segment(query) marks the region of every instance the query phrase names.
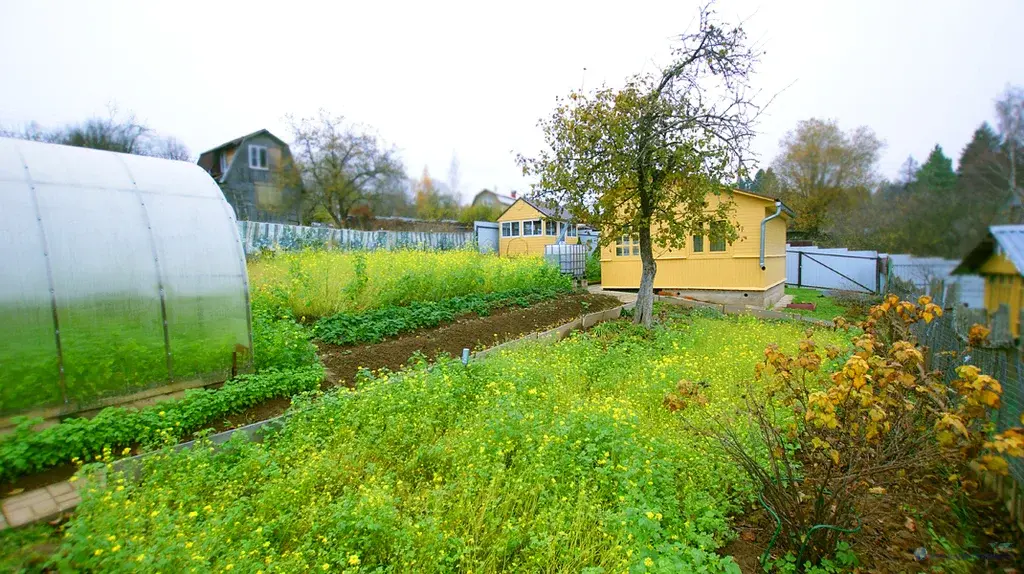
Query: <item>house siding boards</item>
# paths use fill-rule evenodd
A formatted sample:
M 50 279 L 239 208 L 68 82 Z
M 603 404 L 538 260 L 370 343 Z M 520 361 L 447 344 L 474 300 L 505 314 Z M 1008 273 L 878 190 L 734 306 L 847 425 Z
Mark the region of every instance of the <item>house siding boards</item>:
M 519 199 L 498 217 L 499 229 L 499 255 L 503 256 L 518 255 L 544 255 L 544 245 L 557 243 L 558 235 L 546 235 L 548 217 L 525 200 Z M 522 221 L 538 220 L 542 220 L 542 235 L 522 236 Z M 519 237 L 506 237 L 501 234 L 501 225 L 505 222 L 520 222 Z M 565 244 L 578 244 L 578 237 L 564 237 Z
M 264 130 L 244 137 L 202 154 L 199 164 L 217 180 L 226 199 L 234 209 L 237 220 L 295 224 L 301 224 L 301 191 L 290 187 L 280 187 L 274 180 L 274 174 L 292 160 L 289 148 L 280 140 Z M 249 164 L 249 149 L 251 145 L 266 147 L 267 169 L 252 168 Z M 226 158 L 227 172 L 221 173 L 221 156 Z
M 1006 306 L 1009 312 L 1010 330 L 1014 337 L 1021 336 L 1021 312 L 1024 308 L 1024 225 L 996 225 L 990 227 L 987 237 L 969 253 L 955 270 L 954 274 L 978 274 L 985 278 L 985 307 L 990 315 L 996 313 L 1002 306 Z
M 786 223 L 783 217 L 772 219 L 766 224 L 765 271 L 759 267 L 761 220 L 775 212 L 774 200 L 735 191 L 731 198 L 735 204 L 731 217 L 740 237 L 733 244 L 726 244 L 724 251 L 711 251 L 710 238 L 704 234 L 702 250 L 695 253 L 693 238 L 688 237 L 684 249 L 655 248 L 657 271 L 654 288 L 669 290 L 692 291 L 693 297 L 731 303 L 736 302 L 736 291 L 741 299 L 757 305 L 768 305 L 781 296 L 781 287 L 785 281 L 785 261 Z M 642 264 L 639 255 L 616 255 L 616 241 L 601 249 L 602 284 L 605 288 L 639 289 Z M 715 209 L 723 199 L 712 195 L 707 198 L 709 209 Z
M 990 315 L 996 313 L 1002 305 L 1008 306 L 1011 332 L 1015 337 L 1020 336 L 1020 314 L 1024 306 L 1024 279 L 1013 263 L 1006 256 L 999 254 L 994 254 L 979 268 L 979 273 L 985 277 L 985 308 Z

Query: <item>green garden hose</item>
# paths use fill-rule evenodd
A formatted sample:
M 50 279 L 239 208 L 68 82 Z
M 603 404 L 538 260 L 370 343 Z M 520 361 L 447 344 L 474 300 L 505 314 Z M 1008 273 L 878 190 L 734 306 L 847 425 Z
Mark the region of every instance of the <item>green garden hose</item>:
M 763 489 L 758 493 L 758 498 L 763 507 L 766 509 L 776 522 L 776 527 L 768 544 L 765 550 L 760 557 L 760 562 L 763 569 L 767 570 L 766 566 L 771 550 L 776 542 L 782 528 L 782 524 L 781 520 L 777 514 L 767 503 L 763 497 Z M 807 541 L 815 531 L 823 529 L 828 529 L 837 531 L 843 533 L 854 533 L 859 531 L 862 526 L 858 517 L 858 525 L 854 528 L 843 528 L 835 525 L 819 524 L 810 527 L 804 534 L 802 542 L 797 557 L 797 565 L 801 564 Z

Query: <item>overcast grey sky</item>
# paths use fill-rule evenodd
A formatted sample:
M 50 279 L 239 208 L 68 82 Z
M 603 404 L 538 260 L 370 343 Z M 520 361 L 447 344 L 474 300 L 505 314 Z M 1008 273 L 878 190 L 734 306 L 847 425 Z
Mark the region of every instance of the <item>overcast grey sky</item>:
M 697 2 L 571 2 L 520 0 L 498 4 L 489 2 L 201 2 L 0 0 L 0 124 L 8 127 L 34 120 L 49 127 L 103 113 L 112 101 L 162 133 L 180 138 L 194 154 L 263 127 L 290 141 L 285 114 L 311 115 L 321 108 L 370 126 L 401 150 L 408 173 L 417 177 L 425 165 L 436 178 L 445 179 L 453 152 L 460 158 L 463 198 L 482 188 L 525 189 L 528 184 L 513 161 L 516 151 L 530 155 L 543 143 L 535 121 L 552 110 L 554 98 L 574 88 L 621 84 L 628 75 L 664 64 L 672 37 L 686 29 L 696 13 Z M 767 50 L 754 82 L 768 95 L 782 90 L 760 124 L 755 149 L 764 165 L 776 155 L 779 139 L 802 118 L 835 117 L 845 129 L 867 124 L 887 143 L 879 170 L 891 178 L 909 154 L 921 161 L 936 142 L 955 160 L 979 123 L 993 118 L 993 101 L 1009 83 L 1024 84 L 1024 0 L 815 1 L 720 0 L 719 13 L 732 20 L 747 19 L 751 38 Z

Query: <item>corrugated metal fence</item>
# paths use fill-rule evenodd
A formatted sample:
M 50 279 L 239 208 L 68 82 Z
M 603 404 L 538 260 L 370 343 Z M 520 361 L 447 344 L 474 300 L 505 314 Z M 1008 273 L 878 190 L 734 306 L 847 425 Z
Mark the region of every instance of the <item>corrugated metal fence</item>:
M 246 254 L 250 255 L 268 249 L 300 249 L 304 247 L 321 247 L 326 246 L 337 249 L 364 249 L 368 250 L 383 249 L 387 250 L 404 248 L 417 249 L 437 249 L 441 250 L 454 249 L 474 245 L 474 233 L 467 232 L 368 231 L 322 227 L 311 227 L 272 223 L 244 221 L 238 221 L 238 229 Z

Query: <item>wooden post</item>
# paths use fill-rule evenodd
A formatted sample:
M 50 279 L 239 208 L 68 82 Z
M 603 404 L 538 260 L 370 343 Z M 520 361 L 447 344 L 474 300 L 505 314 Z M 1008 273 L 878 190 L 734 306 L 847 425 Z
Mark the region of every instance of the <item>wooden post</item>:
M 802 286 L 802 266 L 803 252 L 798 250 L 798 263 L 797 286 L 798 288 Z

